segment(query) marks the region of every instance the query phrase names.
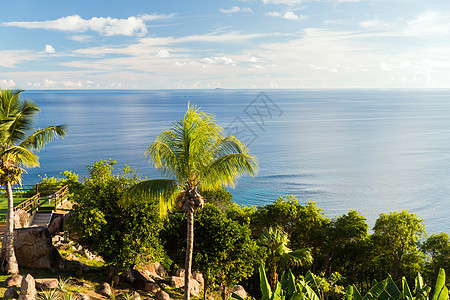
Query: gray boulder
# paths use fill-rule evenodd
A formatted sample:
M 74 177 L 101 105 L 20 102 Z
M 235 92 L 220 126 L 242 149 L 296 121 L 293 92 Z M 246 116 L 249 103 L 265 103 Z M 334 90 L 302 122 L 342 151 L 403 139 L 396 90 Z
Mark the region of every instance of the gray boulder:
M 44 290 L 57 289 L 58 287 L 58 279 L 52 278 L 46 278 L 42 279 L 35 279 L 36 284 L 36 288 L 40 290 Z
M 33 300 L 36 298 L 36 294 L 35 281 L 33 277 L 29 274 L 28 274 L 22 279 L 21 286 L 21 291 L 19 296 L 19 300 Z
M 48 227 L 48 229 L 49 233 L 53 236 L 54 235 L 62 229 L 63 225 L 63 218 L 62 216 L 58 216 L 52 221 Z
M 161 290 L 159 291 L 155 294 L 155 300 L 170 300 L 170 298 L 169 294 L 164 291 Z
M 13 275 L 9 277 L 3 282 L 3 286 L 6 287 L 20 287 L 22 279 L 22 276 L 18 275 Z
M 3 299 L 8 299 L 12 298 L 16 299 L 19 298 L 19 295 L 13 287 L 10 287 L 4 292 Z
M 100 285 L 99 285 L 98 289 L 98 293 L 102 294 L 106 296 L 107 296 L 111 295 L 112 291 L 111 292 L 111 288 L 109 284 L 105 282 Z
M 28 213 L 24 210 L 21 210 L 21 209 L 14 212 L 14 228 L 17 229 L 27 227 L 29 226 L 29 217 Z
M 64 259 L 61 256 L 58 251 L 52 244 L 51 236 L 46 227 L 31 227 L 14 230 L 14 245 L 16 258 L 20 267 L 37 268 L 43 268 L 51 270 L 53 272 L 59 271 L 64 269 L 65 263 Z M 0 261 L 6 253 L 5 244 L 3 244 L 0 256 Z

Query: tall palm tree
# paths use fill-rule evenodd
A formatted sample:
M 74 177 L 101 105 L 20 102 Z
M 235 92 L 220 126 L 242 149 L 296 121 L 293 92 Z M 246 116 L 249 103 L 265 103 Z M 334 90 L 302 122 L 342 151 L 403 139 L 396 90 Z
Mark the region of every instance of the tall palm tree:
M 139 194 L 146 197 L 156 197 L 160 203 L 161 212 L 165 213 L 175 205 L 179 208 L 184 210 L 187 215 L 187 240 L 185 266 L 185 276 L 184 299 L 188 300 L 190 296 L 190 283 L 193 249 L 193 243 L 194 213 L 203 206 L 203 199 L 199 192 L 215 190 L 224 185 L 234 186 L 239 176 L 245 174 L 255 175 L 257 168 L 257 159 L 249 153 L 247 147 L 233 136 L 223 136 L 222 128 L 215 124 L 213 116 L 200 111 L 195 107 L 188 105 L 188 109 L 183 118 L 174 123 L 170 130 L 163 131 L 147 149 L 146 154 L 153 165 L 169 178 L 143 181 L 130 189 L 130 194 Z
M 5 245 L 5 253 L 2 253 L 2 259 L 0 267 L 3 273 L 12 274 L 17 274 L 19 270 L 14 250 L 13 230 L 14 224 L 14 215 L 12 185 L 17 184 L 21 185 L 21 176 L 24 171 L 23 167 L 28 168 L 39 166 L 39 158 L 34 151 L 38 151 L 44 147 L 47 142 L 58 136 L 64 137 L 65 133 L 65 126 L 52 126 L 32 132 L 33 128 L 32 126 L 35 113 L 39 112 L 39 108 L 30 100 L 21 100 L 20 97 L 21 90 L 0 90 L 0 181 L 5 187 L 7 193 L 8 203 L 6 236 L 4 241 Z
M 305 248 L 297 250 L 291 250 L 288 246 L 290 241 L 287 233 L 278 228 L 271 227 L 265 228 L 259 239 L 259 245 L 267 249 L 270 273 L 269 271 L 269 279 L 271 287 L 274 288 L 276 283 L 278 280 L 278 275 L 277 271 L 279 262 L 282 262 L 286 265 L 290 263 L 300 265 L 309 265 L 312 261 L 312 257 L 309 249 Z

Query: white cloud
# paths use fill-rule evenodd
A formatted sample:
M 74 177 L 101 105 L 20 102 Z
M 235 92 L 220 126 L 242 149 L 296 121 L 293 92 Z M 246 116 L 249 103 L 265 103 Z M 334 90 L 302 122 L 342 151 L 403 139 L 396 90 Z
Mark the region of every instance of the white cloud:
M 278 12 L 270 12 L 266 13 L 266 15 L 274 17 L 280 17 L 287 20 L 304 20 L 308 17 L 301 15 L 297 15 L 293 12 L 292 11 L 288 11 L 283 14 L 282 14 Z
M 50 45 L 46 44 L 45 47 L 45 48 L 44 52 L 50 54 L 52 54 L 56 52 L 54 47 Z
M 36 54 L 29 50 L 3 50 L 5 51 L 0 51 L 0 67 L 15 68 L 18 64 L 26 61 L 30 61 L 36 59 Z
M 64 31 L 76 33 L 81 33 L 89 31 L 93 31 L 105 36 L 125 35 L 126 36 L 144 36 L 148 31 L 145 22 L 160 19 L 173 17 L 171 15 L 143 15 L 136 17 L 133 16 L 126 19 L 121 19 L 109 17 L 94 17 L 90 19 L 83 19 L 78 15 L 74 15 L 60 18 L 55 20 L 23 22 L 8 22 L 1 24 L 5 26 L 18 27 L 32 29 L 40 29 Z
M 92 40 L 93 38 L 92 36 L 86 35 L 74 35 L 70 37 L 71 40 L 81 42 L 88 42 Z
M 229 14 L 243 12 L 247 12 L 251 13 L 252 11 L 252 9 L 248 7 L 243 7 L 243 8 L 236 6 L 233 7 L 229 9 L 225 9 L 221 8 L 218 10 L 223 13 Z
M 212 57 L 207 57 L 202 59 L 201 61 L 203 62 L 215 64 L 236 65 L 236 61 L 233 60 L 233 58 L 226 56 L 214 56 Z
M 12 88 L 16 87 L 16 83 L 11 79 L 7 80 L 3 79 L 0 79 L 0 89 L 3 89 Z

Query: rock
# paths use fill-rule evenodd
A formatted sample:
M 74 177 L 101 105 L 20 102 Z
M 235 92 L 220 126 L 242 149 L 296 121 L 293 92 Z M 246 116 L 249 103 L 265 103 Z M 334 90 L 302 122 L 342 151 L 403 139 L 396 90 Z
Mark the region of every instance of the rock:
M 118 285 L 120 281 L 120 277 L 117 275 L 115 275 L 112 279 L 113 286 L 117 286 Z
M 184 286 L 184 277 L 171 276 L 170 278 L 169 285 L 172 287 L 179 288 Z
M 35 280 L 37 289 L 42 290 L 57 289 L 58 287 L 58 279 L 52 278 L 46 278 L 44 279 L 37 279 Z
M 177 269 L 176 272 L 176 276 L 179 277 L 184 277 L 185 275 L 185 270 L 183 269 Z
M 19 296 L 19 300 L 34 300 L 36 297 L 35 281 L 33 277 L 29 274 L 26 275 L 26 276 L 22 278 L 21 287 L 21 291 Z
M 85 257 L 90 260 L 93 260 L 95 257 L 95 255 L 94 255 L 86 249 L 82 249 L 76 252 L 80 253 L 79 254 Z
M 193 280 L 191 279 L 190 283 L 191 287 L 190 294 L 196 297 L 200 297 L 202 289 L 200 283 L 195 280 Z
M 65 258 L 68 260 L 77 261 L 79 261 L 79 259 L 74 255 L 70 253 L 68 253 Z
M 170 298 L 169 294 L 164 291 L 161 290 L 159 291 L 155 294 L 155 300 L 170 300 Z
M 234 287 L 231 292 L 236 294 L 242 298 L 247 298 L 247 294 L 245 290 L 241 285 L 238 285 Z
M 18 275 L 13 275 L 9 277 L 3 282 L 3 286 L 6 287 L 11 287 L 16 286 L 14 287 L 19 287 L 21 286 L 22 276 Z
M 163 278 L 164 278 L 168 277 L 168 273 L 167 271 L 159 262 L 155 262 L 154 264 L 155 270 L 157 275 Z
M 77 297 L 78 295 L 78 300 L 88 300 L 90 299 L 88 295 L 84 294 L 78 294 Z
M 203 290 L 204 286 L 204 280 L 203 275 L 199 272 L 193 272 L 192 276 L 193 276 L 194 279 L 198 282 L 199 282 L 202 287 Z
M 61 256 L 58 251 L 52 244 L 51 237 L 46 227 L 30 227 L 14 230 L 14 245 L 16 258 L 19 265 L 19 267 L 38 268 L 44 268 L 54 272 L 64 269 L 65 263 L 64 259 Z M 6 243 L 2 245 L 0 257 L 0 261 L 2 261 L 6 251 L 5 247 Z
M 132 286 L 140 290 L 154 293 L 160 290 L 159 285 L 155 284 L 153 279 L 152 279 L 141 271 L 130 268 L 128 268 L 122 275 L 122 280 L 125 280 L 124 281 L 132 284 Z
M 21 209 L 14 212 L 14 228 L 17 229 L 27 227 L 29 226 L 29 218 L 28 214 L 25 210 L 21 210 Z
M 8 299 L 12 298 L 16 299 L 19 298 L 19 295 L 13 287 L 10 287 L 4 292 L 3 299 Z
M 141 300 L 140 294 L 139 293 L 135 291 L 136 292 L 132 292 L 131 295 L 131 297 L 130 298 L 134 300 Z
M 98 293 L 102 294 L 106 296 L 112 295 L 111 294 L 111 289 L 109 284 L 105 282 L 100 285 L 99 285 L 98 289 Z
M 51 235 L 53 235 L 61 230 L 63 226 L 63 218 L 62 216 L 58 216 L 52 221 L 48 227 L 48 230 Z

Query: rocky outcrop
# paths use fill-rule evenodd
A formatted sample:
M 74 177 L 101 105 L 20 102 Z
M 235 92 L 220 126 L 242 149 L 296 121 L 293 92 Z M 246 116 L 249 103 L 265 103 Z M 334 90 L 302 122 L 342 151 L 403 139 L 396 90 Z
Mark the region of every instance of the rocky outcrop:
M 62 216 L 58 216 L 52 221 L 48 227 L 48 230 L 49 232 L 52 236 L 58 232 L 60 232 L 63 228 L 63 218 Z
M 20 267 L 37 268 L 43 268 L 48 269 L 54 272 L 64 269 L 65 263 L 64 259 L 62 258 L 57 249 L 53 246 L 50 234 L 46 227 L 30 227 L 14 230 L 14 245 L 16 258 Z M 0 260 L 5 254 L 4 243 L 0 256 Z
M 21 210 L 21 209 L 14 212 L 14 227 L 15 229 L 24 228 L 29 226 L 29 217 L 28 213 L 24 210 Z
M 111 295 L 112 291 L 111 293 L 111 288 L 109 284 L 105 282 L 98 286 L 98 290 L 97 288 L 98 293 L 102 294 L 106 296 L 107 296 Z
M 191 284 L 191 289 L 190 293 L 195 296 L 198 297 L 200 296 L 202 290 L 202 286 L 198 281 L 191 277 L 190 286 Z M 172 276 L 170 278 L 169 285 L 175 288 L 182 288 L 184 287 L 185 279 L 184 277 Z
M 42 279 L 35 279 L 36 284 L 36 288 L 40 290 L 44 290 L 57 289 L 58 287 L 58 279 L 52 278 L 46 278 Z
M 135 288 L 143 291 L 155 293 L 160 290 L 160 288 L 154 281 L 154 280 L 142 272 L 131 268 L 128 268 L 122 275 L 122 280 L 131 284 Z
M 3 286 L 6 287 L 20 287 L 22 279 L 22 276 L 18 275 L 13 275 L 9 277 L 3 282 Z
M 22 279 L 21 286 L 21 291 L 19 296 L 19 300 L 33 300 L 36 298 L 36 294 L 35 281 L 33 277 L 29 274 L 28 274 Z
M 164 291 L 161 290 L 159 291 L 155 294 L 155 300 L 170 300 L 170 298 L 169 294 Z

